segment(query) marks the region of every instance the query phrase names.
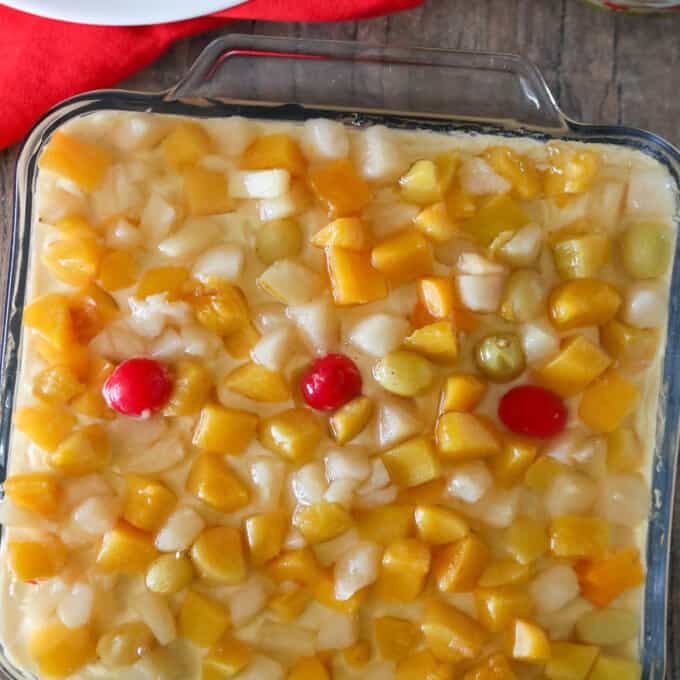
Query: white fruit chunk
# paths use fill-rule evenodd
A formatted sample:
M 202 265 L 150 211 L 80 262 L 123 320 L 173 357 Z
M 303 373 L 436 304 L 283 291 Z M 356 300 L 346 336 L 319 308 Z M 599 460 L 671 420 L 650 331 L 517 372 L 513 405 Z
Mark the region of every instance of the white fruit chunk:
M 285 462 L 269 458 L 262 458 L 253 462 L 250 467 L 250 476 L 253 483 L 257 488 L 260 499 L 263 504 L 277 506 L 279 502 L 284 483 L 285 467 Z
M 239 627 L 245 624 L 258 614 L 265 607 L 267 600 L 267 592 L 262 581 L 257 578 L 253 578 L 230 594 L 229 599 L 229 607 L 231 618 L 231 622 L 233 626 Z
M 388 448 L 408 438 L 420 433 L 422 429 L 422 422 L 411 405 L 406 401 L 395 400 L 383 401 L 381 406 L 378 420 L 379 440 L 381 448 Z
M 161 645 L 166 645 L 176 639 L 177 635 L 175 619 L 166 599 L 162 596 L 146 590 L 135 593 L 131 599 L 132 605 L 146 625 L 149 627 L 156 638 Z
M 180 507 L 173 513 L 169 517 L 164 525 L 157 534 L 155 540 L 155 545 L 158 550 L 165 552 L 173 552 L 182 551 L 188 549 L 199 534 L 205 527 L 205 521 L 196 511 L 189 507 Z
M 204 282 L 210 278 L 215 277 L 230 281 L 238 279 L 243 272 L 244 262 L 244 251 L 242 245 L 235 243 L 226 243 L 212 248 L 204 252 L 195 262 L 193 268 L 193 273 L 200 281 Z
M 140 223 L 140 228 L 145 235 L 147 239 L 154 243 L 161 241 L 170 231 L 173 224 L 177 217 L 177 211 L 175 207 L 169 203 L 157 193 L 152 193 L 142 212 Z
M 209 218 L 190 218 L 185 221 L 180 229 L 163 239 L 158 245 L 159 252 L 168 257 L 184 257 L 201 252 L 215 241 L 218 233 L 216 225 Z
M 381 313 L 366 317 L 359 322 L 349 331 L 349 342 L 358 349 L 374 357 L 380 357 L 400 347 L 410 328 L 410 324 L 405 318 Z
M 334 350 L 339 340 L 339 323 L 336 308 L 328 298 L 325 297 L 319 300 L 302 305 L 289 306 L 286 311 L 287 316 L 296 324 L 304 339 L 312 350 L 319 355 L 324 355 Z
M 126 248 L 130 249 L 139 247 L 143 242 L 143 235 L 141 231 L 127 220 L 123 218 L 117 218 L 113 223 L 108 226 L 106 234 L 106 245 L 112 248 Z
M 365 541 L 354 545 L 336 561 L 334 572 L 335 596 L 338 600 L 344 601 L 350 599 L 356 592 L 373 583 L 377 579 L 382 551 L 377 544 Z
M 291 350 L 293 343 L 292 333 L 290 328 L 284 326 L 262 336 L 261 338 L 251 350 L 251 358 L 257 363 L 273 371 L 279 371 L 283 369 L 291 357 Z
M 603 484 L 600 500 L 598 506 L 601 513 L 607 520 L 613 523 L 634 527 L 648 516 L 650 501 L 648 488 L 643 478 L 637 475 L 616 474 L 606 477 Z
M 372 467 L 372 462 L 368 457 L 365 451 L 361 449 L 342 448 L 344 449 L 333 449 L 326 453 L 324 457 L 325 469 L 327 480 L 332 481 L 342 479 L 350 479 L 359 482 L 367 479 L 371 473 Z
M 568 565 L 556 565 L 547 569 L 538 575 L 530 585 L 529 590 L 536 607 L 540 613 L 551 613 L 561 609 L 578 596 L 580 590 L 577 576 L 572 567 Z
M 577 471 L 569 471 L 556 476 L 546 492 L 545 501 L 546 508 L 551 516 L 587 514 L 595 501 L 596 493 L 595 483 L 585 474 Z
M 521 337 L 523 349 L 528 363 L 533 364 L 549 358 L 559 353 L 560 343 L 559 337 L 550 324 L 543 321 L 539 321 L 525 324 L 521 330 Z
M 330 610 L 321 622 L 317 637 L 317 648 L 321 650 L 344 649 L 350 646 L 357 640 L 359 624 L 358 618 Z
M 476 195 L 503 193 L 508 192 L 512 187 L 511 183 L 507 180 L 495 173 L 489 164 L 481 158 L 476 157 L 467 160 L 460 166 L 459 175 L 462 189 L 469 194 Z
M 272 169 L 270 170 L 242 171 L 232 172 L 229 177 L 229 193 L 234 198 L 272 199 L 285 194 L 290 188 L 290 173 L 283 169 Z
M 306 120 L 303 128 L 302 147 L 305 155 L 312 160 L 333 160 L 347 157 L 349 153 L 349 141 L 346 130 L 341 123 L 322 118 Z
M 480 276 L 476 275 L 458 275 L 456 278 L 457 286 L 461 302 L 464 306 L 473 311 L 490 313 L 496 311 L 499 305 L 505 282 L 505 275 L 497 275 Z
M 455 467 L 448 476 L 446 491 L 447 495 L 460 500 L 466 503 L 475 503 L 481 500 L 493 484 L 493 479 L 486 465 L 481 461 L 475 461 L 467 463 L 461 464 Z
M 288 259 L 283 259 L 272 264 L 257 280 L 258 285 L 265 291 L 284 304 L 295 305 L 307 303 L 319 295 L 323 288 L 323 281 L 318 274 L 301 263 Z
M 358 163 L 361 173 L 366 179 L 378 182 L 388 182 L 399 177 L 402 173 L 406 165 L 401 152 L 391 133 L 386 127 L 378 125 L 371 127 L 362 134 L 356 137 L 356 150 Z
M 260 647 L 264 650 L 276 655 L 282 654 L 291 655 L 295 657 L 313 655 L 315 650 L 315 634 L 303 627 L 288 623 L 279 623 L 265 619 L 260 626 L 257 633 L 257 639 Z
M 222 153 L 227 156 L 232 157 L 236 157 L 241 155 L 254 139 L 256 135 L 256 129 L 252 122 L 240 116 L 229 116 L 231 117 L 211 119 L 204 121 L 204 125 Z
M 656 166 L 649 168 L 641 168 L 631 171 L 629 178 L 626 199 L 626 213 L 634 217 L 659 215 L 664 216 L 674 213 L 674 189 L 672 181 L 666 170 Z
M 94 590 L 91 585 L 83 583 L 75 583 L 70 586 L 57 608 L 57 614 L 61 622 L 67 627 L 73 629 L 83 626 L 88 622 L 91 616 L 94 602 Z
M 543 235 L 543 231 L 537 224 L 530 224 L 523 227 L 502 244 L 495 249 L 495 254 L 497 258 L 505 262 L 514 266 L 531 266 L 536 260 L 541 250 Z
M 116 521 L 120 511 L 120 501 L 113 496 L 103 495 L 89 498 L 76 507 L 73 513 L 73 519 L 80 529 L 90 534 L 97 535 L 101 535 L 113 527 Z
M 315 461 L 307 464 L 298 469 L 292 478 L 291 484 L 293 493 L 299 504 L 306 505 L 313 505 L 319 503 L 322 499 L 328 485 L 325 475 L 323 464 L 319 461 Z
M 621 317 L 626 323 L 639 328 L 652 328 L 661 325 L 665 319 L 668 305 L 665 293 L 654 282 L 640 281 L 630 285 L 625 292 L 624 300 L 621 310 Z

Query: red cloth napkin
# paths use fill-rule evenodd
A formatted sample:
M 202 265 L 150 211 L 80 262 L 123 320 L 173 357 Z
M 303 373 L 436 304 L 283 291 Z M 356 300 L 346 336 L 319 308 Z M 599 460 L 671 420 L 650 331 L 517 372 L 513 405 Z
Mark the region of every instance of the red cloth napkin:
M 0 5 L 0 149 L 22 138 L 38 118 L 56 103 L 79 92 L 112 86 L 152 62 L 177 39 L 218 27 L 231 19 L 249 19 L 287 21 L 330 21 L 365 18 L 403 10 L 420 4 L 423 0 L 251 0 L 243 4 L 209 17 L 167 24 L 135 27 L 112 27 L 80 25 L 41 18 Z

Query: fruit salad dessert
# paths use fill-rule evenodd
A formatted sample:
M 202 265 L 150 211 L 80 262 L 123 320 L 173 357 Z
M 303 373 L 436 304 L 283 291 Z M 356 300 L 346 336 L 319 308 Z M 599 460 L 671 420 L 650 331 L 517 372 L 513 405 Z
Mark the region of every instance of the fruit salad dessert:
M 325 118 L 301 124 L 106 112 L 75 119 L 54 133 L 39 156 L 30 268 L 7 479 L 1 504 L 0 641 L 22 677 L 136 680 L 450 680 L 637 680 L 638 649 L 651 464 L 674 235 L 672 183 L 664 168 L 641 153 L 609 146 L 475 135 L 349 128 Z

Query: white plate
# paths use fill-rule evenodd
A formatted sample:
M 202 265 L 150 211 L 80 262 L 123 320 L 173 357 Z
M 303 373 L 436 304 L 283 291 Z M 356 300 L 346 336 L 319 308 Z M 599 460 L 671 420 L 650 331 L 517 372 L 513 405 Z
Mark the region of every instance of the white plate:
M 246 0 L 3 0 L 3 4 L 30 13 L 54 19 L 88 24 L 129 26 L 172 22 L 201 16 L 242 4 Z

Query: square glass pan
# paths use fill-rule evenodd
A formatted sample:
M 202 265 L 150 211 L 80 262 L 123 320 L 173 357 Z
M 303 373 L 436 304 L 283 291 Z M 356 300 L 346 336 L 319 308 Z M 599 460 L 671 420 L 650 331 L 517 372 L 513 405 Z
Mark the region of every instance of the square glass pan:
M 529 137 L 542 141 L 558 139 L 618 145 L 642 151 L 666 166 L 675 184 L 676 206 L 680 184 L 680 151 L 663 139 L 643 130 L 611 126 L 594 126 L 576 122 L 561 113 L 539 71 L 530 63 L 515 55 L 411 48 L 391 48 L 351 43 L 233 35 L 218 39 L 207 47 L 183 79 L 168 91 L 151 94 L 114 90 L 86 93 L 59 104 L 36 125 L 26 141 L 17 164 L 13 226 L 0 362 L 0 395 L 3 407 L 0 419 L 0 476 L 5 477 L 22 336 L 22 312 L 25 302 L 38 156 L 52 133 L 69 119 L 101 111 L 142 111 L 201 117 L 239 115 L 251 118 L 296 121 L 325 116 L 358 128 L 379 123 L 393 128 Z M 651 479 L 653 497 L 646 546 L 647 577 L 639 642 L 644 680 L 658 680 L 675 675 L 667 664 L 670 541 L 680 413 L 680 344 L 668 342 L 663 361 Z M 680 296 L 671 293 L 667 339 L 680 335 Z M 8 680 L 23 677 L 14 670 L 0 649 L 0 671 Z M 672 275 L 672 292 L 680 290 L 680 262 L 676 246 Z

